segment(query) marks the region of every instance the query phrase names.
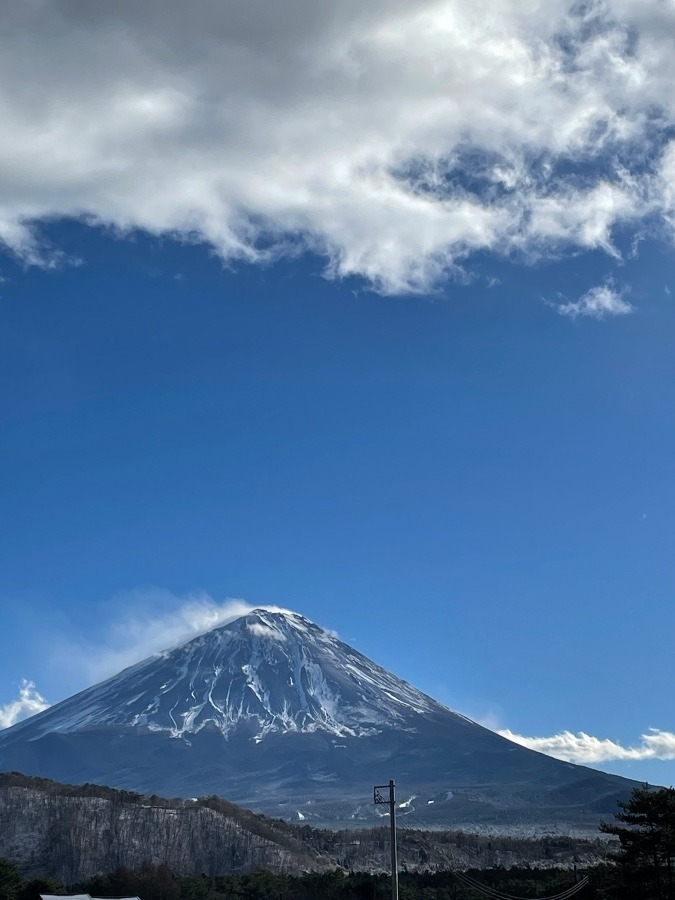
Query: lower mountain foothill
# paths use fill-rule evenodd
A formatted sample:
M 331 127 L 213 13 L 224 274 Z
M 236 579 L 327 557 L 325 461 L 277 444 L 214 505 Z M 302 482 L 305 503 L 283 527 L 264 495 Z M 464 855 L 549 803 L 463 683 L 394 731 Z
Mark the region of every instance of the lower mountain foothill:
M 90 784 L 75 786 L 15 773 L 0 774 L 0 856 L 10 861 L 27 877 L 45 876 L 69 886 L 120 868 L 134 870 L 146 865 L 165 866 L 179 876 L 240 874 L 264 870 L 281 876 L 339 870 L 386 873 L 389 865 L 389 828 L 325 830 L 275 820 L 250 812 L 216 796 L 191 800 L 147 796 Z M 399 865 L 402 871 L 437 872 L 455 869 L 524 866 L 569 869 L 595 865 L 607 855 L 607 840 L 552 836 L 537 839 L 404 829 L 398 831 Z

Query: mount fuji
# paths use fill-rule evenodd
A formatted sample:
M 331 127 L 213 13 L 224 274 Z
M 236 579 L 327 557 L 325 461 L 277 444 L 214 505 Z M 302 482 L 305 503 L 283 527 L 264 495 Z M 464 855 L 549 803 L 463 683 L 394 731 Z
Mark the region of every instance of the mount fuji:
M 397 779 L 400 816 L 409 817 L 411 824 L 526 832 L 596 830 L 598 820 L 614 812 L 617 800 L 628 796 L 634 782 L 548 757 L 513 743 L 445 707 L 381 667 L 299 614 L 259 608 L 174 649 L 152 657 L 0 733 L 0 768 L 77 783 L 88 781 L 149 793 L 190 797 L 218 794 L 240 804 L 279 817 L 325 825 L 373 824 L 372 785 Z

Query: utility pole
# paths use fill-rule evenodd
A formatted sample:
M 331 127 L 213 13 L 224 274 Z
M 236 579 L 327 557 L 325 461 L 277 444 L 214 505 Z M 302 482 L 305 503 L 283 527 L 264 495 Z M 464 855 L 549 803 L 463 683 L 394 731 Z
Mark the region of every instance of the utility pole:
M 398 900 L 398 871 L 397 854 L 396 831 L 395 796 L 395 784 L 394 780 L 390 780 L 388 785 L 374 786 L 374 804 L 379 805 L 389 804 L 390 817 L 390 841 L 391 863 L 391 896 L 392 900 Z M 388 790 L 388 798 L 383 792 Z

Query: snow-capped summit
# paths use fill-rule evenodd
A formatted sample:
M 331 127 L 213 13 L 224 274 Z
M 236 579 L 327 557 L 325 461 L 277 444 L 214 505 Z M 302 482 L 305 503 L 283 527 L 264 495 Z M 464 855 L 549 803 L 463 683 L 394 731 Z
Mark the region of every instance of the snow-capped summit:
M 93 727 L 110 726 L 164 732 L 174 738 L 188 738 L 205 728 L 218 730 L 226 739 L 240 726 L 253 733 L 253 740 L 260 741 L 272 733 L 321 731 L 338 736 L 366 736 L 397 723 L 404 727 L 409 713 L 423 714 L 442 709 L 435 701 L 375 664 L 309 620 L 296 613 L 259 609 L 197 637 L 181 646 L 148 659 L 50 709 L 47 714 L 18 725 L 35 737 L 55 732 L 65 734 Z
M 174 649 L 155 655 L 15 726 L 0 733 L 0 768 L 76 782 L 91 781 L 148 792 L 194 796 L 214 793 L 270 813 L 334 824 L 346 817 L 367 822 L 374 814 L 368 799 L 373 784 L 395 776 L 408 797 L 402 798 L 401 815 L 414 814 L 417 822 L 451 821 L 464 825 L 482 821 L 554 823 L 598 818 L 589 804 L 611 813 L 617 797 L 628 793 L 630 782 L 542 756 L 512 743 L 449 710 L 296 612 L 260 608 L 211 630 Z

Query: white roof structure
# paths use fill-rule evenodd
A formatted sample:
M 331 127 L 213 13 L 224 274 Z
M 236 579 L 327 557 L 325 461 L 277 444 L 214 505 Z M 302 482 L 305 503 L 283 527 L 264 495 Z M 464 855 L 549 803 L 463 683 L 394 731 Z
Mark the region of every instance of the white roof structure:
M 101 900 L 101 898 L 95 898 L 88 894 L 62 895 L 40 894 L 41 900 Z M 137 897 L 131 897 L 129 898 L 115 898 L 115 900 L 141 900 Z
M 91 900 L 90 895 L 86 894 L 68 895 L 66 898 L 62 895 L 40 894 L 41 900 Z

